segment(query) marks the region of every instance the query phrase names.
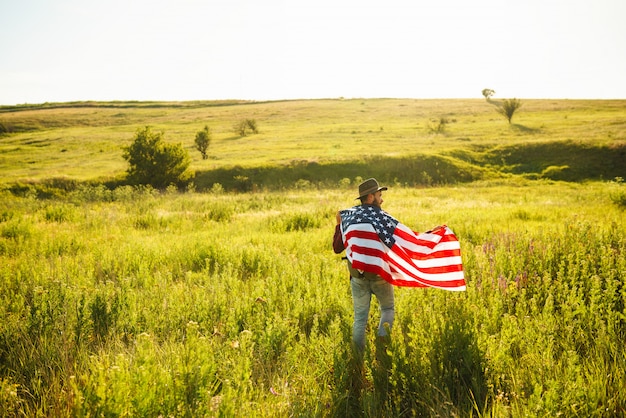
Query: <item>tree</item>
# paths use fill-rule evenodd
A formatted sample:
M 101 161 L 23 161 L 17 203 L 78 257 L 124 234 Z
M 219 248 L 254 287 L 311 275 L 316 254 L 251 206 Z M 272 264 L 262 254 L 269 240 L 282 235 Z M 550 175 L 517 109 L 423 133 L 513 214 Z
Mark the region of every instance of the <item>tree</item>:
M 257 123 L 255 119 L 247 119 L 239 121 L 235 124 L 234 129 L 240 136 L 247 136 L 250 131 L 255 134 L 258 133 L 258 128 Z
M 490 99 L 495 93 L 495 91 L 491 89 L 486 88 L 482 90 L 482 94 L 485 98 L 486 100 L 490 100 Z
M 203 130 L 196 133 L 195 142 L 196 148 L 201 154 L 204 160 L 208 159 L 207 150 L 210 144 L 212 138 L 212 134 L 208 126 L 205 126 Z
M 497 109 L 498 113 L 502 114 L 508 121 L 511 125 L 511 121 L 517 109 L 521 108 L 521 100 L 514 98 L 512 99 L 507 99 L 503 100 L 502 104 Z
M 445 131 L 446 127 L 450 122 L 448 118 L 444 117 L 440 117 L 438 121 L 435 123 L 429 122 L 428 127 L 428 128 L 431 133 L 438 134 L 443 134 Z
M 130 166 L 127 171 L 127 179 L 134 184 L 143 184 L 150 185 L 158 189 L 163 189 L 172 184 L 179 186 L 183 185 L 193 176 L 188 170 L 191 161 L 187 151 L 179 144 L 170 144 L 163 142 L 163 132 L 152 132 L 149 126 L 137 131 L 133 143 L 124 149 L 124 158 L 128 161 Z

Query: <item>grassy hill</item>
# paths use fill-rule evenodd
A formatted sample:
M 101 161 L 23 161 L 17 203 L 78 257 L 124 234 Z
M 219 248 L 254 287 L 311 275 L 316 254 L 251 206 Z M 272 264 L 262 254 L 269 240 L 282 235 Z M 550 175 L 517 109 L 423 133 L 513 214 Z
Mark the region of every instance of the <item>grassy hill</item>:
M 137 129 L 147 126 L 164 133 L 166 142 L 182 143 L 191 155 L 196 189 L 204 190 L 219 182 L 225 189 L 281 189 L 303 184 L 323 186 L 339 184 L 343 178 L 353 179 L 367 171 L 384 182 L 411 185 L 451 184 L 481 179 L 517 175 L 532 178 L 545 178 L 572 181 L 626 177 L 626 100 L 525 100 L 510 124 L 494 110 L 498 103 L 480 100 L 338 99 L 261 102 L 220 101 L 216 102 L 84 102 L 0 107 L 0 183 L 12 185 L 22 183 L 75 184 L 81 182 L 105 182 L 112 186 L 123 182 L 127 162 L 122 157 L 122 147 L 131 142 Z M 204 161 L 194 145 L 195 134 L 206 125 L 214 132 L 208 159 Z M 232 128 L 241 119 L 256 119 L 260 129 L 259 134 L 241 137 Z
M 626 101 L 526 100 L 510 126 L 485 100 L 376 100 L 147 103 L 143 102 L 67 103 L 0 107 L 0 416 L 74 417 L 112 416 L 393 417 L 525 417 L 529 416 L 626 417 L 626 218 L 625 147 Z M 353 308 L 345 262 L 330 250 L 337 210 L 354 205 L 357 178 L 373 175 L 389 187 L 383 208 L 418 232 L 446 223 L 460 239 L 467 291 L 450 293 L 434 289 L 395 288 L 396 319 L 388 346 L 383 347 L 375 337 L 379 314 L 370 312 L 367 349 L 362 357 L 351 350 Z M 195 188 L 205 193 L 123 186 L 126 166 L 121 151 L 145 125 L 164 132 L 166 141 L 182 143 L 192 156 Z M 193 147 L 194 137 L 206 124 L 215 133 L 207 161 Z M 233 132 L 233 124 L 248 118 L 256 119 L 261 132 L 244 138 Z M 265 193 L 226 193 L 222 190 L 261 190 Z

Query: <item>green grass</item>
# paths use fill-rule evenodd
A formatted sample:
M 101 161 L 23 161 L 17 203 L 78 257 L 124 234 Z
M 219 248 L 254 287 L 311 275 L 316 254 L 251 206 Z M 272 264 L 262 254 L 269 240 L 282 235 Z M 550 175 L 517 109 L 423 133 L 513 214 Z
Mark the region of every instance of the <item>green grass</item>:
M 0 347 L 2 387 L 0 400 L 10 415 L 169 415 L 334 416 L 427 415 L 522 416 L 526 415 L 611 416 L 625 412 L 626 358 L 621 347 L 626 329 L 624 280 L 626 272 L 623 210 L 610 197 L 614 183 L 573 184 L 553 182 L 507 181 L 422 189 L 393 187 L 385 194 L 386 208 L 418 231 L 446 222 L 460 237 L 469 290 L 460 294 L 420 289 L 397 289 L 397 315 L 387 368 L 375 358 L 372 340 L 361 375 L 350 353 L 351 302 L 344 264 L 329 250 L 335 210 L 353 204 L 353 187 L 326 190 L 238 194 L 158 193 L 127 188 L 111 193 L 103 189 L 71 191 L 66 197 L 43 200 L 4 193 L 0 209 L 1 311 Z
M 625 174 L 622 162 L 626 157 L 626 102 L 620 101 L 526 100 L 511 126 L 485 100 L 418 100 L 372 99 L 368 100 L 323 100 L 247 103 L 196 102 L 175 104 L 141 103 L 87 103 L 82 107 L 69 107 L 65 104 L 49 105 L 43 108 L 20 107 L 1 109 L 0 122 L 11 133 L 0 136 L 0 183 L 37 182 L 54 177 L 64 177 L 81 181 L 113 181 L 119 184 L 127 167 L 121 149 L 131 142 L 137 129 L 148 125 L 164 133 L 167 141 L 183 144 L 192 157 L 192 169 L 198 174 L 195 183 L 199 190 L 210 189 L 216 181 L 228 190 L 237 189 L 236 175 L 246 177 L 258 189 L 292 186 L 300 179 L 335 184 L 343 178 L 354 178 L 366 167 L 385 165 L 376 173 L 381 181 L 417 184 L 442 184 L 519 174 L 535 177 L 572 180 L 611 179 Z M 194 148 L 194 135 L 206 125 L 212 129 L 213 137 L 207 161 Z M 260 134 L 242 137 L 234 133 L 233 124 L 247 117 L 258 121 Z M 433 134 L 428 125 L 442 117 L 449 121 L 443 134 Z M 449 170 L 438 174 L 432 164 L 448 166 Z
M 0 121 L 13 132 L 0 136 L 0 410 L 4 416 L 545 416 L 613 417 L 626 414 L 626 307 L 626 226 L 624 214 L 624 101 L 526 101 L 511 126 L 484 101 L 361 100 L 256 103 L 76 103 L 0 109 Z M 418 232 L 447 223 L 460 239 L 468 289 L 463 293 L 396 288 L 396 320 L 388 349 L 375 345 L 376 312 L 371 314 L 365 362 L 359 366 L 350 349 L 352 309 L 346 266 L 330 249 L 336 210 L 355 204 L 354 195 L 360 178 L 373 175 L 391 187 L 384 195 L 384 208 Z M 196 191 L 157 190 L 124 185 L 121 146 L 130 142 L 136 129 L 148 124 L 165 132 L 165 139 L 184 143 L 193 157 Z M 215 135 L 206 162 L 192 149 L 195 133 L 208 124 Z M 241 139 L 231 132 L 234 120 L 256 118 L 262 133 Z M 427 124 L 444 116 L 450 121 L 443 134 L 431 135 Z

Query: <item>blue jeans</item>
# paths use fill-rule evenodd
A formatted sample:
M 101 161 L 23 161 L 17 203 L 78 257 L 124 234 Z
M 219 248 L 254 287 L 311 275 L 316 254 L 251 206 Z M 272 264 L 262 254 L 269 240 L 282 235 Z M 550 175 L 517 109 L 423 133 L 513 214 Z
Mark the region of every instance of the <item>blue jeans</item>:
M 371 294 L 375 295 L 379 303 L 381 314 L 378 330 L 378 336 L 387 336 L 384 324 L 388 324 L 390 330 L 394 320 L 394 290 L 392 285 L 378 276 L 375 278 L 359 278 L 351 277 L 351 287 L 354 310 L 354 314 L 353 333 L 352 338 L 355 345 L 362 353 L 365 348 L 365 332 L 368 320 L 371 300 Z

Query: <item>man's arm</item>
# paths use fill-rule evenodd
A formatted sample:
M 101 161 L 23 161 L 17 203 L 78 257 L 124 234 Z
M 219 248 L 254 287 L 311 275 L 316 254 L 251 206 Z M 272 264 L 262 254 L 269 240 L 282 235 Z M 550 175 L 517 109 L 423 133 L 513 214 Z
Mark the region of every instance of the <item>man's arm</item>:
M 335 229 L 333 240 L 333 249 L 336 254 L 340 253 L 345 249 L 343 243 L 341 231 L 340 226 L 341 221 L 341 217 L 339 212 L 337 212 L 337 223 Z

